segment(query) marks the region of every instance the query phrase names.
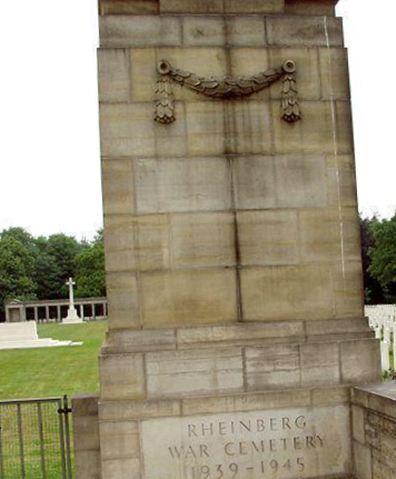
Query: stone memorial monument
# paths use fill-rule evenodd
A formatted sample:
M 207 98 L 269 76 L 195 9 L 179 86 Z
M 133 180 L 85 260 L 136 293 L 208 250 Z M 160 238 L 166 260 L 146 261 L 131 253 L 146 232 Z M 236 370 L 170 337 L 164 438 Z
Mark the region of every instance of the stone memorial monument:
M 354 473 L 351 416 L 351 387 L 380 379 L 379 345 L 363 316 L 362 274 L 347 59 L 340 19 L 335 17 L 335 0 L 101 0 L 99 67 L 102 165 L 109 328 L 100 357 L 100 397 L 74 400 L 78 478 L 129 479 L 257 479 L 352 478 Z
M 75 283 L 72 278 L 68 278 L 70 279 L 66 282 L 66 284 L 69 288 L 69 306 L 67 316 L 62 320 L 62 324 L 72 324 L 83 323 L 83 320 L 79 317 L 76 309 L 74 303 L 74 287 Z

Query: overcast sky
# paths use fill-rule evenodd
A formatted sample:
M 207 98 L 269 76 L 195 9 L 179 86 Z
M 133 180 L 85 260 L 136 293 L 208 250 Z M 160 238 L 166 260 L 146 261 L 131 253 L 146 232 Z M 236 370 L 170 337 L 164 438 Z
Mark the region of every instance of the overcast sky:
M 96 71 L 97 23 L 97 0 L 20 0 L 13 2 L 2 2 L 0 25 L 0 152 L 0 230 L 10 226 L 23 226 L 35 235 L 62 232 L 90 239 L 102 223 Z M 385 217 L 393 214 L 396 207 L 396 162 L 394 147 L 396 135 L 396 74 L 394 37 L 396 12 L 396 0 L 340 0 L 338 14 L 344 16 L 346 43 L 349 48 L 354 117 L 359 203 L 360 210 L 366 214 L 377 212 Z

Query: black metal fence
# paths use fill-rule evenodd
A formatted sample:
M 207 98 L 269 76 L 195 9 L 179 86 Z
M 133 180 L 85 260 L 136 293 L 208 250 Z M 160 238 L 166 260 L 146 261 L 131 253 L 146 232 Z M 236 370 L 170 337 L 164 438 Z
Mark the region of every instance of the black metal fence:
M 0 479 L 72 479 L 73 474 L 70 424 L 69 418 L 71 411 L 68 404 L 68 400 L 66 396 L 62 398 L 33 399 L 23 400 L 0 401 Z

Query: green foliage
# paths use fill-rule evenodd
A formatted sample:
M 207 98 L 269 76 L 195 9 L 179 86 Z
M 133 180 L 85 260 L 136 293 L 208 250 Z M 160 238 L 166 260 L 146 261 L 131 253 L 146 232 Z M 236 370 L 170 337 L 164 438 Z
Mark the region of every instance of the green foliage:
M 104 252 L 103 235 L 98 235 L 93 244 L 83 250 L 76 258 L 76 297 L 88 297 L 103 296 L 106 294 L 105 285 L 105 259 Z
M 77 287 L 76 296 L 92 296 L 105 295 L 103 231 L 99 231 L 95 239 L 91 242 L 77 240 L 73 237 L 62 234 L 57 234 L 46 237 L 42 236 L 35 238 L 22 228 L 11 228 L 0 232 L 0 316 L 4 316 L 4 301 L 12 299 L 53 299 L 64 298 L 68 296 L 68 289 L 65 284 L 66 280 L 71 276 L 77 280 Z
M 374 244 L 369 250 L 369 254 L 371 261 L 369 268 L 370 273 L 381 285 L 389 302 L 396 298 L 396 214 L 392 219 L 373 222 L 370 228 L 374 239 Z
M 36 285 L 33 279 L 35 264 L 35 260 L 34 249 L 29 247 L 24 238 L 20 235 L 21 230 L 16 231 L 6 230 L 0 234 L 0 307 L 2 307 L 5 300 L 12 299 L 18 299 L 22 300 L 36 297 Z

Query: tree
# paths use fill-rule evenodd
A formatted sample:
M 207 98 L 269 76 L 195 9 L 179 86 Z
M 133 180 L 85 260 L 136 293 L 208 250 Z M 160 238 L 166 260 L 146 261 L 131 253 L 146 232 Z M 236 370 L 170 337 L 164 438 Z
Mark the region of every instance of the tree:
M 366 304 L 376 304 L 383 303 L 385 299 L 382 287 L 378 281 L 373 277 L 370 271 L 371 259 L 369 255 L 370 249 L 375 247 L 375 242 L 372 230 L 373 225 L 379 221 L 375 215 L 371 218 L 360 218 L 361 242 L 362 259 L 363 267 L 364 282 L 365 298 Z
M 369 255 L 371 259 L 371 264 L 369 267 L 370 274 L 377 280 L 384 290 L 387 300 L 393 302 L 396 298 L 396 214 L 392 219 L 379 221 L 372 224 L 370 228 L 374 238 L 374 245 L 369 250 Z
M 80 243 L 73 237 L 62 234 L 55 234 L 47 238 L 41 237 L 36 239 L 36 246 L 39 252 L 37 261 L 36 274 L 35 280 L 38 285 L 38 295 L 40 299 L 57 299 L 67 297 L 68 290 L 65 284 L 68 278 L 75 276 L 76 257 L 83 249 L 87 247 L 85 243 Z
M 0 234 L 0 312 L 4 313 L 4 301 L 12 299 L 32 299 L 36 297 L 36 285 L 33 279 L 33 275 L 35 266 L 35 256 L 28 246 L 8 232 Z
M 99 231 L 95 239 L 92 244 L 82 250 L 76 258 L 76 296 L 81 297 L 106 296 L 105 277 L 105 264 L 104 255 L 103 232 Z

